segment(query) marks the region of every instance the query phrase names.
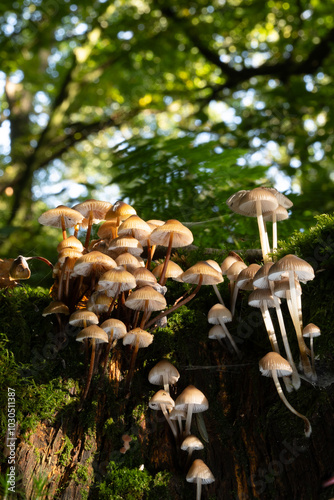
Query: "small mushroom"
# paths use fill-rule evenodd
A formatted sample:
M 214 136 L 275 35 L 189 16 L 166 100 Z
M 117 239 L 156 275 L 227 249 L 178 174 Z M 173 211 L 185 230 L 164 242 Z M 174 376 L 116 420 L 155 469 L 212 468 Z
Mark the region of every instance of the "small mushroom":
M 283 377 L 291 375 L 292 369 L 288 361 L 284 359 L 281 355 L 275 352 L 270 352 L 262 358 L 259 362 L 259 367 L 262 375 L 273 378 L 278 394 L 281 399 L 290 411 L 299 417 L 304 420 L 304 431 L 306 437 L 310 437 L 312 430 L 311 424 L 307 418 L 292 407 L 290 403 L 287 400 L 284 394 L 278 378 L 279 377 Z
M 163 385 L 165 392 L 170 393 L 169 389 L 169 385 L 174 385 L 179 380 L 180 374 L 175 366 L 167 360 L 161 360 L 151 369 L 148 375 L 148 379 L 151 384 L 158 385 Z
M 186 478 L 187 482 L 196 483 L 196 500 L 201 500 L 201 494 L 202 484 L 209 484 L 215 481 L 215 479 L 212 473 L 206 464 L 200 459 L 196 459 L 193 463 L 188 472 Z
M 170 420 L 168 412 L 172 410 L 175 405 L 174 401 L 167 392 L 161 389 L 150 399 L 149 403 L 149 407 L 152 409 L 157 410 L 161 409 L 174 435 L 175 439 L 177 439 L 177 430 L 175 426 L 173 421 Z
M 187 417 L 186 421 L 185 432 L 186 436 L 190 434 L 192 415 L 194 413 L 206 411 L 210 407 L 207 399 L 203 393 L 193 385 L 188 385 L 177 398 L 175 402 L 175 408 L 185 410 L 187 411 Z
M 312 323 L 308 323 L 304 328 L 303 331 L 303 337 L 305 338 L 309 338 L 310 340 L 311 360 L 312 369 L 313 369 L 314 378 L 316 378 L 315 365 L 314 360 L 314 356 L 313 339 L 321 335 L 321 332 L 319 327 Z
M 192 435 L 188 435 L 183 441 L 181 444 L 181 449 L 188 452 L 187 463 L 185 464 L 189 464 L 190 461 L 192 456 L 193 451 L 198 450 L 202 450 L 204 447 L 203 443 L 196 436 Z

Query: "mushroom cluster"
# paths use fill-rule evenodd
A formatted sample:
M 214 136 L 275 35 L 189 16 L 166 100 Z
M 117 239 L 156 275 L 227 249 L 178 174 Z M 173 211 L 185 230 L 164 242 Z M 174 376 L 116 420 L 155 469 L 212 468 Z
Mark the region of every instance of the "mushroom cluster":
M 150 371 L 148 375 L 148 379 L 151 384 L 163 386 L 164 388 L 155 393 L 149 402 L 149 407 L 154 410 L 161 410 L 172 432 L 179 450 L 187 452 L 187 457 L 184 468 L 188 470 L 186 477 L 187 482 L 196 482 L 196 499 L 200 500 L 202 484 L 209 484 L 215 480 L 214 476 L 206 464 L 200 459 L 195 459 L 189 469 L 189 466 L 194 450 L 202 450 L 204 446 L 200 439 L 191 433 L 192 417 L 194 413 L 198 414 L 205 411 L 210 407 L 207 399 L 203 393 L 193 385 L 188 385 L 177 397 L 175 401 L 170 394 L 170 386 L 174 386 L 180 378 L 180 374 L 174 365 L 165 359 L 158 362 Z

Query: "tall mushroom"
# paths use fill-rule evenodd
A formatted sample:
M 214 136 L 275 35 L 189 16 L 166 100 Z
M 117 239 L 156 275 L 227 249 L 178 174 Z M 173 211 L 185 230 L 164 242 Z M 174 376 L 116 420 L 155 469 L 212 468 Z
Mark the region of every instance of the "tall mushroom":
M 212 473 L 205 463 L 200 459 L 196 459 L 193 463 L 188 472 L 186 478 L 187 482 L 196 483 L 196 500 L 201 500 L 201 494 L 202 484 L 209 484 L 215 481 L 215 479 Z
M 67 228 L 71 228 L 82 222 L 84 217 L 81 213 L 76 210 L 70 208 L 63 205 L 57 207 L 49 210 L 45 212 L 38 218 L 38 222 L 43 225 L 62 228 L 63 239 L 66 239 L 67 236 L 66 231 Z
M 185 433 L 186 436 L 190 434 L 191 422 L 193 413 L 201 412 L 207 410 L 209 406 L 208 400 L 202 392 L 193 385 L 188 385 L 177 398 L 175 402 L 175 408 L 187 411 L 187 416 L 186 420 Z
M 307 418 L 292 407 L 290 403 L 287 400 L 284 394 L 278 378 L 291 375 L 292 369 L 288 361 L 284 359 L 281 355 L 275 352 L 270 352 L 262 358 L 259 362 L 259 367 L 262 375 L 273 378 L 276 388 L 280 398 L 290 411 L 299 417 L 304 420 L 304 431 L 306 437 L 310 437 L 312 430 L 311 424 Z
M 91 232 L 92 225 L 100 222 L 105 219 L 106 214 L 108 210 L 112 207 L 112 204 L 108 202 L 92 199 L 88 199 L 83 202 L 78 204 L 73 207 L 73 209 L 81 213 L 84 217 L 84 221 L 87 221 L 87 228 L 86 237 L 85 241 L 84 246 L 87 250 L 89 244 Z
M 308 323 L 303 329 L 303 337 L 305 338 L 309 338 L 310 340 L 311 359 L 311 363 L 313 372 L 314 379 L 318 378 L 317 377 L 315 370 L 314 355 L 313 340 L 315 337 L 319 337 L 321 334 L 320 328 L 314 324 L 312 323 Z
M 154 410 L 161 410 L 171 429 L 176 440 L 178 438 L 177 431 L 173 421 L 169 417 L 169 412 L 173 409 L 175 405 L 174 401 L 167 392 L 161 389 L 150 399 L 149 403 L 149 407 Z
M 219 303 L 218 303 L 211 307 L 208 313 L 208 323 L 215 325 L 221 325 L 224 331 L 225 335 L 229 340 L 235 352 L 240 359 L 241 353 L 236 344 L 232 336 L 226 326 L 226 323 L 232 321 L 232 315 L 230 311 L 226 307 Z
M 140 328 L 136 328 L 126 333 L 126 334 L 123 338 L 123 345 L 132 345 L 133 349 L 128 372 L 126 379 L 125 386 L 126 390 L 129 390 L 130 386 L 133 376 L 135 365 L 136 360 L 139 348 L 145 348 L 149 346 L 153 341 L 153 335 L 146 331 Z

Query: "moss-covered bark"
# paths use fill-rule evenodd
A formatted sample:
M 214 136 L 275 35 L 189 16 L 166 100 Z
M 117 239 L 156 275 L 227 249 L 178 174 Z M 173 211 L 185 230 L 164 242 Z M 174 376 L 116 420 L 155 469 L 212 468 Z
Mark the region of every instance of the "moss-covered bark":
M 148 372 L 160 358 L 166 357 L 178 367 L 182 377 L 172 391 L 174 399 L 188 384 L 193 384 L 207 396 L 210 406 L 201 418 L 193 420 L 192 430 L 205 444 L 204 450 L 193 453 L 194 458 L 202 458 L 215 475 L 215 482 L 203 488 L 202 499 L 325 500 L 334 496 L 334 487 L 322 488 L 322 482 L 332 476 L 334 459 L 334 381 L 332 325 L 334 321 L 333 256 L 334 231 L 328 218 L 311 245 L 309 239 L 305 256 L 301 242 L 295 242 L 297 255 L 313 261 L 316 272 L 314 281 L 303 286 L 303 305 L 304 323 L 311 321 L 319 325 L 323 334 L 315 343 L 318 382 L 313 384 L 303 380 L 301 388 L 287 396 L 292 405 L 310 419 L 314 431 L 309 439 L 304 437 L 302 421 L 289 412 L 278 397 L 272 380 L 262 377 L 258 368 L 258 360 L 271 349 L 259 312 L 247 305 L 248 292 L 242 292 L 237 303 L 237 316 L 230 328 L 243 354 L 241 361 L 230 350 L 207 338 L 209 327 L 206 316 L 209 309 L 217 300 L 211 287 L 204 287 L 195 299 L 170 317 L 166 328 L 156 328 L 154 341 L 149 348 L 140 350 L 130 396 L 124 392 L 124 377 L 129 366 L 130 350 L 119 343 L 113 351 L 107 375 L 95 374 L 87 400 L 80 411 L 79 396 L 84 386 L 86 370 L 84 353 L 74 338 L 76 331 L 64 324 L 64 333 L 49 318 L 42 318 L 41 312 L 50 300 L 48 291 L 25 287 L 1 292 L 1 339 L 2 435 L 5 440 L 7 387 L 15 388 L 18 428 L 16 446 L 17 498 L 84 499 L 195 499 L 195 486 L 186 482 L 186 453 L 180 450 L 162 414 L 148 408 L 148 400 L 159 389 L 147 381 Z M 284 303 L 283 308 L 293 353 L 297 359 L 297 342 Z M 182 294 L 184 285 L 172 282 L 169 287 L 167 302 Z M 130 434 L 132 438 L 129 451 L 121 453 L 123 434 Z M 228 284 L 224 283 L 218 287 L 228 305 L 229 299 Z M 4 474 L 8 461 L 4 455 L 1 466 Z M 192 263 L 192 255 L 182 257 Z M 221 263 L 223 256 L 217 254 L 216 260 Z

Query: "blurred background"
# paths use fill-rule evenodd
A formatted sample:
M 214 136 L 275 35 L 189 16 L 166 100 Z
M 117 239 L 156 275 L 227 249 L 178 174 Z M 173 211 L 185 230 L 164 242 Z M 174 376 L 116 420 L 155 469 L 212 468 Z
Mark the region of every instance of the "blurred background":
M 294 231 L 303 231 L 316 223 L 316 214 L 334 211 L 333 120 L 334 32 L 333 1 L 217 0 L 119 0 L 115 1 L 29 0 L 3 1 L 0 8 L 0 213 L 0 258 L 39 255 L 55 260 L 56 246 L 61 237 L 60 232 L 40 225 L 36 220 L 43 211 L 61 204 L 72 206 L 90 197 L 111 202 L 122 199 L 133 205 L 141 218 L 177 219 L 188 225 L 194 234 L 196 246 L 224 249 L 258 248 L 256 221 L 235 214 L 226 207 L 226 199 L 239 189 L 250 189 L 258 185 L 273 186 L 288 195 L 293 202 L 290 219 L 279 225 L 279 238 L 284 239 Z

